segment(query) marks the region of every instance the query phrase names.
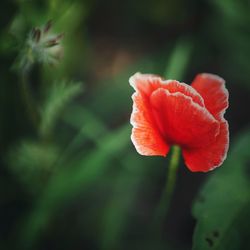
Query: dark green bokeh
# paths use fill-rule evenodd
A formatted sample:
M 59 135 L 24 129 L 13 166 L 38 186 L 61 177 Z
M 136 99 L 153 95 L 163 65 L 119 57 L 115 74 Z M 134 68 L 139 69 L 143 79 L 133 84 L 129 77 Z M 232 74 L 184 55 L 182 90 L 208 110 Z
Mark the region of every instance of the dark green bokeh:
M 0 249 L 133 249 L 159 250 L 164 249 L 211 249 L 248 249 L 250 232 L 248 227 L 250 189 L 249 184 L 249 154 L 247 149 L 250 145 L 249 131 L 250 65 L 250 1 L 217 0 L 194 0 L 190 1 L 178 0 L 114 1 L 85 0 L 9 1 L 1 2 L 0 59 L 1 84 L 0 89 L 0 141 L 1 163 L 0 173 L 1 197 Z M 129 77 L 137 71 L 156 74 L 190 83 L 197 73 L 208 72 L 218 74 L 226 80 L 230 95 L 230 107 L 226 114 L 230 127 L 231 143 L 227 161 L 220 169 L 208 174 L 190 173 L 182 163 L 178 173 L 177 187 L 161 233 L 156 235 L 151 227 L 153 214 L 161 195 L 169 159 L 157 157 L 143 157 L 137 154 L 130 140 L 131 127 L 129 121 L 132 106 L 131 95 L 133 91 L 128 83 Z M 44 26 L 51 19 L 53 23 L 53 33 L 65 33 L 63 40 L 64 56 L 57 65 L 34 64 L 31 71 L 23 77 L 20 60 L 24 55 L 23 50 L 31 28 Z M 39 118 L 38 123 L 29 118 L 32 110 L 27 109 L 22 90 L 23 80 L 29 86 L 34 109 Z

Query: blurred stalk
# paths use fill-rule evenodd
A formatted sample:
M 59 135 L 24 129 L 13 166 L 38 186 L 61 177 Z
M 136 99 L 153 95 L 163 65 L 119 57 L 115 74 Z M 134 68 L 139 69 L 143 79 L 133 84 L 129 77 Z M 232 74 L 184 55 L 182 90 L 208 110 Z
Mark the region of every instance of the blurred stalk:
M 166 79 L 173 79 L 180 80 L 183 76 L 185 74 L 188 64 L 189 63 L 193 47 L 193 44 L 190 38 L 182 38 L 184 37 L 180 38 L 172 52 L 169 59 L 165 70 L 164 75 Z
M 27 73 L 23 73 L 25 72 L 21 73 L 21 90 L 22 96 L 24 103 L 26 109 L 34 128 L 37 128 L 39 120 L 38 113 L 36 109 L 36 104 L 30 89 L 28 81 L 28 77 Z
M 97 180 L 103 176 L 105 170 L 111 165 L 110 163 L 114 156 L 119 157 L 119 154 L 125 151 L 129 143 L 129 132 L 130 128 L 127 124 L 100 139 L 101 142 L 99 147 L 91 152 L 86 156 L 81 154 L 81 156 L 71 163 L 69 167 L 64 169 L 62 165 L 61 171 L 51 179 L 48 184 L 44 189 L 43 194 L 38 199 L 34 207 L 34 209 L 23 222 L 22 226 L 22 233 L 20 236 L 20 243 L 24 249 L 32 249 L 39 238 L 46 228 L 50 220 L 60 206 L 67 202 L 67 200 L 78 192 L 86 192 L 91 185 Z
M 172 153 L 168 170 L 167 174 L 166 183 L 162 193 L 160 201 L 156 209 L 154 216 L 154 221 L 153 219 L 154 227 L 152 227 L 160 230 L 158 231 L 161 231 L 164 221 L 164 219 L 168 211 L 172 198 L 176 182 L 176 177 L 179 163 L 180 155 L 180 150 L 179 146 L 173 146 L 172 149 Z

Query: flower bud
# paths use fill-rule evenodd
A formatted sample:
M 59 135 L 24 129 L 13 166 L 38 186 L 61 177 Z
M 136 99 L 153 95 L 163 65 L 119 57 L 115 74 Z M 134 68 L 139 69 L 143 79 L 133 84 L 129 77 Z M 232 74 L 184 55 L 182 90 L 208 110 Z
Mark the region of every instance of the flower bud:
M 54 65 L 58 63 L 61 59 L 63 55 L 63 46 L 61 45 L 61 41 L 63 38 L 64 34 L 55 34 L 51 32 L 52 24 L 51 20 L 42 27 L 37 27 L 33 28 L 29 34 L 27 39 L 25 42 L 24 47 L 21 52 L 20 58 L 19 65 L 18 65 L 20 69 L 26 71 L 30 69 L 35 63 Z

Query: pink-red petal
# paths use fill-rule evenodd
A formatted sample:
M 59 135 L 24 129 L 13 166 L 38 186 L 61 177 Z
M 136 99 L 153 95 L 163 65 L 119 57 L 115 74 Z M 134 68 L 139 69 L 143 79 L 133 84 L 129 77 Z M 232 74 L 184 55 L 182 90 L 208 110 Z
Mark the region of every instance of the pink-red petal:
M 137 73 L 130 77 L 129 82 L 132 87 L 138 92 L 142 95 L 149 96 L 150 96 L 153 91 L 162 86 L 162 81 L 163 81 L 161 77 L 151 74 L 145 74 Z
M 185 162 L 185 163 L 190 170 L 194 172 L 206 172 L 212 170 L 217 167 L 218 167 L 222 164 L 226 157 L 229 145 L 229 136 L 228 125 L 227 121 L 223 120 L 220 125 L 220 132 L 218 136 L 216 137 L 216 141 L 205 147 L 197 148 L 191 148 L 183 149 L 183 155 Z
M 178 92 L 183 94 L 186 96 L 191 97 L 194 102 L 198 104 L 202 107 L 204 107 L 204 101 L 203 99 L 197 91 L 190 86 L 184 83 L 179 82 L 175 80 L 168 80 L 164 82 L 166 83 L 164 85 L 163 83 L 163 88 L 167 90 L 171 93 L 176 93 Z
M 200 95 L 195 89 L 188 85 L 184 83 L 179 82 L 175 80 L 164 80 L 160 77 L 155 75 L 149 74 L 145 74 L 137 73 L 130 77 L 129 81 L 131 86 L 144 97 L 150 97 L 150 96 L 153 92 L 159 88 L 163 88 L 168 90 L 171 93 L 179 92 L 183 94 L 192 98 L 194 102 L 198 104 L 203 107 L 204 103 L 203 99 Z
M 159 88 L 152 93 L 150 100 L 151 106 L 155 121 L 159 130 L 164 138 L 171 144 L 177 144 L 183 147 L 199 147 L 210 144 L 215 141 L 215 139 L 219 132 L 219 122 L 203 107 L 194 102 L 192 98 L 183 94 L 179 92 L 175 93 L 170 93 L 167 89 Z
M 146 100 L 138 93 L 134 93 L 132 97 L 133 101 L 133 109 L 131 117 L 131 123 L 133 126 L 132 132 L 131 139 L 138 153 L 142 155 L 148 155 L 146 156 L 153 155 L 166 156 L 169 150 L 169 146 L 164 140 L 157 129 L 151 113 L 150 108 Z
M 203 97 L 205 104 L 205 105 L 208 110 L 216 119 L 221 120 L 227 107 L 228 107 L 228 92 L 226 88 L 225 87 L 225 80 L 216 75 L 205 73 L 204 73 L 202 74 L 197 75 L 192 84 L 192 87 Z

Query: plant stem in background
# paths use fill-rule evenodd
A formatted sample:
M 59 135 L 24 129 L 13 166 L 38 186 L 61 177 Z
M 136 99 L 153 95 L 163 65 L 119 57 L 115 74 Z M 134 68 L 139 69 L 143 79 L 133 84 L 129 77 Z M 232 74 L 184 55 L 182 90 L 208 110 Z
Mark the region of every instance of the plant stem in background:
M 34 127 L 35 128 L 37 128 L 38 124 L 38 113 L 36 109 L 36 104 L 35 102 L 29 86 L 28 83 L 28 78 L 26 73 L 22 73 L 21 76 L 21 87 L 22 95 L 25 107 L 26 107 L 27 112 Z
M 154 228 L 161 230 L 163 225 L 164 219 L 168 211 L 172 197 L 175 186 L 176 181 L 176 177 L 179 163 L 180 155 L 180 148 L 177 146 L 173 146 L 172 149 L 172 154 L 170 159 L 170 163 L 168 169 L 166 183 L 162 193 L 160 201 L 156 209 L 156 211 L 154 215 L 154 221 L 153 219 L 154 224 Z

